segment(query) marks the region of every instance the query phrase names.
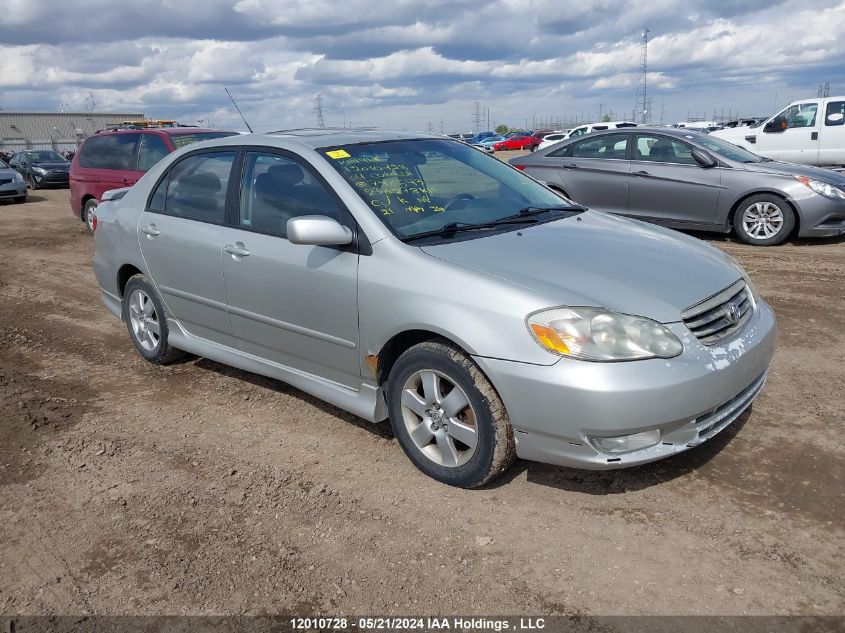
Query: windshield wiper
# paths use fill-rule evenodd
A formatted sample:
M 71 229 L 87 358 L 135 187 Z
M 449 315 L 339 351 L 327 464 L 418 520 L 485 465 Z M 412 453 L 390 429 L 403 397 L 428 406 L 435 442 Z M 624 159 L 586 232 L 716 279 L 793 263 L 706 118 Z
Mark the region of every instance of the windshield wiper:
M 519 210 L 517 215 L 513 216 L 507 216 L 508 218 L 515 217 L 521 217 L 539 215 L 546 212 L 555 211 L 564 211 L 583 212 L 587 210 L 587 208 L 579 205 L 559 205 L 555 206 L 531 206 L 525 207 Z
M 449 223 L 438 229 L 426 231 L 401 238 L 403 241 L 408 242 L 429 237 L 450 237 L 459 232 L 464 232 L 483 229 L 495 228 L 502 225 L 534 223 L 538 221 L 533 218 L 522 216 L 511 216 L 483 223 L 473 223 L 455 222 Z

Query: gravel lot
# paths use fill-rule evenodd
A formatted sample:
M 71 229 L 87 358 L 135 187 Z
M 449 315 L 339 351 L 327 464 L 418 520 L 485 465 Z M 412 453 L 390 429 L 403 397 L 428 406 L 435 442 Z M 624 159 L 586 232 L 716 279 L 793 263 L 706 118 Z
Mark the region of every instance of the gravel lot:
M 277 382 L 198 358 L 164 368 L 145 363 L 132 347 L 123 325 L 102 307 L 90 265 L 93 240 L 69 213 L 68 190 L 34 191 L 27 205 L 0 205 L 0 614 L 364 613 L 473 614 L 843 614 L 845 599 L 843 504 L 845 372 L 845 239 L 800 241 L 773 248 L 752 248 L 720 235 L 704 237 L 740 260 L 779 317 L 779 346 L 768 385 L 750 413 L 708 444 L 670 460 L 625 471 L 597 473 L 519 462 L 490 488 L 474 491 L 453 490 L 424 477 L 406 460 L 386 425 L 371 425 Z

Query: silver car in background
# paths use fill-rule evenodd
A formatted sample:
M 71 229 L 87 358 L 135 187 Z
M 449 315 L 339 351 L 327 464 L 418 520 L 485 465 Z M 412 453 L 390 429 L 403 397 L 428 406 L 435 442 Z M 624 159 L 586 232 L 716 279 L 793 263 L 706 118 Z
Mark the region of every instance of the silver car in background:
M 8 165 L 4 161 L 0 159 L 0 200 L 11 200 L 18 203 L 26 202 L 27 198 L 27 186 L 25 181 L 19 172 Z
M 510 166 L 458 141 L 400 132 L 319 129 L 241 136 L 199 143 L 166 156 L 132 188 L 107 194 L 97 211 L 94 266 L 105 306 L 124 321 L 136 350 L 151 363 L 168 363 L 185 351 L 286 382 L 373 423 L 389 419 L 398 442 L 416 467 L 441 482 L 464 487 L 480 486 L 505 469 L 515 457 L 589 469 L 621 468 L 660 459 L 705 442 L 736 419 L 762 389 L 775 345 L 775 317 L 736 262 L 717 249 L 683 234 L 581 208 Z
M 531 155 L 511 159 L 511 163 L 581 204 L 593 209 L 633 217 L 678 229 L 734 232 L 744 242 L 754 245 L 773 245 L 781 243 L 793 234 L 803 237 L 833 236 L 845 233 L 845 175 L 831 170 L 770 160 L 759 156 L 721 139 L 698 132 L 642 127 L 599 132 L 560 143 Z

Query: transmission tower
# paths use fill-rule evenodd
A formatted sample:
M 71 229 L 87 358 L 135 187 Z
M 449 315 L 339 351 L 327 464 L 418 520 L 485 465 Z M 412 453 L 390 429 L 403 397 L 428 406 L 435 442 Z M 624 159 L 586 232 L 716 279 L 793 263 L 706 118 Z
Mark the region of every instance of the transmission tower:
M 648 40 L 650 28 L 644 27 L 641 37 L 641 50 L 640 73 L 637 84 L 635 96 L 635 102 L 633 114 L 633 120 L 644 124 L 648 122 L 650 117 L 647 90 L 647 62 Z
M 315 97 L 314 104 L 315 102 L 314 110 L 316 115 L 317 123 L 318 128 L 325 128 L 325 123 L 323 115 L 323 98 L 321 93 L 317 93 Z
M 477 135 L 480 130 L 480 126 L 482 122 L 481 105 L 477 100 L 474 104 L 474 108 L 473 121 L 475 126 L 474 131 Z

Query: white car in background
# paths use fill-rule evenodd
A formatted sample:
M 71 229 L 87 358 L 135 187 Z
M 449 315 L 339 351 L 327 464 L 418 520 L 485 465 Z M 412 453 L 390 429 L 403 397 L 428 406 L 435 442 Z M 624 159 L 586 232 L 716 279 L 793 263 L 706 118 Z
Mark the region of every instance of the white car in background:
M 588 134 L 594 131 L 632 127 L 637 127 L 636 122 L 624 121 L 611 121 L 607 122 L 600 122 L 583 125 L 572 129 L 565 137 L 565 139 L 573 138 L 579 136 Z
M 775 160 L 817 166 L 845 166 L 845 96 L 804 99 L 792 103 L 784 109 L 756 126 L 745 126 L 711 132 L 712 136 L 723 139 L 759 155 Z
M 542 141 L 537 148 L 537 150 L 544 149 L 556 143 L 566 139 L 571 131 L 571 129 L 567 129 L 553 132 L 544 136 Z

